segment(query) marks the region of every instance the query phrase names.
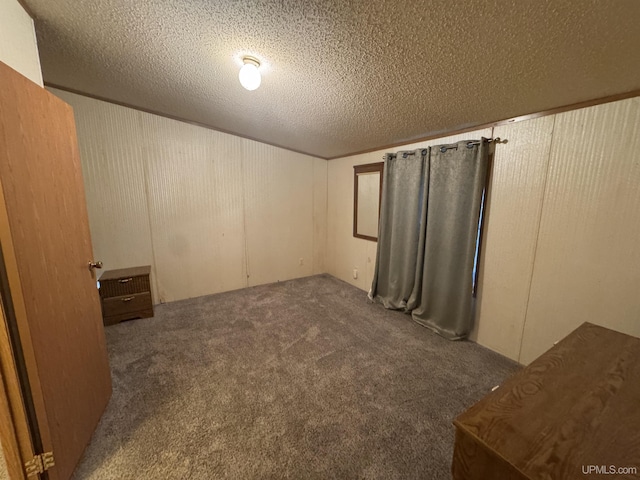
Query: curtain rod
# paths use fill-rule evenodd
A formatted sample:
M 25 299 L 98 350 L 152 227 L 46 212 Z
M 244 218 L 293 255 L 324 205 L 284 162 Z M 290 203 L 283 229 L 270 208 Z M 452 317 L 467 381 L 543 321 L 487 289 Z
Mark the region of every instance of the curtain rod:
M 453 144 L 449 145 L 444 145 L 436 147 L 443 153 L 450 149 L 456 149 L 458 148 L 457 144 Z M 502 142 L 500 136 L 495 138 L 491 138 L 485 139 L 487 143 L 506 143 L 506 141 Z M 474 141 L 468 141 L 466 145 L 468 149 L 474 147 L 472 146 L 480 145 L 481 141 L 479 139 Z M 414 155 L 416 151 L 407 151 L 402 154 L 403 158 L 405 158 L 409 155 Z M 389 156 L 394 157 L 398 154 L 396 153 L 390 153 Z M 422 149 L 422 155 L 426 154 L 426 149 Z M 387 154 L 383 155 L 383 159 L 386 158 Z

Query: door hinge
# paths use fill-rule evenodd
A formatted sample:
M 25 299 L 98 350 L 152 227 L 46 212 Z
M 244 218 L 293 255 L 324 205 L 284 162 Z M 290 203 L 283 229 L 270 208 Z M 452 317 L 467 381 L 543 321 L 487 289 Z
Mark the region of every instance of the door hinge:
M 30 460 L 25 463 L 25 472 L 28 478 L 29 477 L 35 476 L 43 473 L 55 465 L 54 457 L 52 452 L 48 452 L 42 454 L 36 455 Z

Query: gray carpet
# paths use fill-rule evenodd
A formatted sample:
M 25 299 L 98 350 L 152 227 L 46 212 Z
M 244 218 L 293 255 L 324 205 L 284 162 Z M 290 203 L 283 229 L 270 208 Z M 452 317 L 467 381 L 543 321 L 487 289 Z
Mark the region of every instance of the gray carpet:
M 123 323 L 106 329 L 114 386 L 113 398 L 75 474 L 75 479 L 189 479 L 193 478 L 272 479 L 374 478 L 379 479 L 449 479 L 453 442 L 452 420 L 518 368 L 513 362 L 471 342 L 450 342 L 411 321 L 410 317 L 367 302 L 365 293 L 326 274 L 157 306 L 155 318 Z

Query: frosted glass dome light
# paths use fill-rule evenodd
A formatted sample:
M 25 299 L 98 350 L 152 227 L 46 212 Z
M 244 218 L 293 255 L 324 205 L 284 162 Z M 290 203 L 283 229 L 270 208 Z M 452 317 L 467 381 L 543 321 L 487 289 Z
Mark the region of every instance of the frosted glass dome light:
M 256 90 L 261 85 L 261 75 L 258 69 L 260 65 L 259 61 L 251 57 L 244 57 L 243 60 L 244 64 L 239 71 L 239 81 L 244 88 L 250 91 Z

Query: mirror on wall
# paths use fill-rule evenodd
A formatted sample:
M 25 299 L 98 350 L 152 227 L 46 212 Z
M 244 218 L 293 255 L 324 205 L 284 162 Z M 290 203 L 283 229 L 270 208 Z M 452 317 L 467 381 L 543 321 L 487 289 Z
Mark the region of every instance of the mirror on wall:
M 353 236 L 359 238 L 375 241 L 377 240 L 383 177 L 384 162 L 354 166 L 354 206 L 353 229 Z

